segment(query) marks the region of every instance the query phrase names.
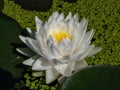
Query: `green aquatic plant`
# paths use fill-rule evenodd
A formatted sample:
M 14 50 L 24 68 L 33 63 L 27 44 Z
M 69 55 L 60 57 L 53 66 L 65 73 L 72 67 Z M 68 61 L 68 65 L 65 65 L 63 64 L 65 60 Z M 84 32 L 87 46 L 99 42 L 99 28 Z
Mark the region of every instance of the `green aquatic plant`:
M 46 84 L 45 81 L 44 75 L 43 77 L 33 77 L 31 73 L 29 72 L 30 73 L 25 73 L 23 77 L 21 79 L 17 81 L 13 89 L 14 90 L 57 90 L 59 86 L 59 85 L 56 80 L 55 82 L 54 82 L 50 84 Z

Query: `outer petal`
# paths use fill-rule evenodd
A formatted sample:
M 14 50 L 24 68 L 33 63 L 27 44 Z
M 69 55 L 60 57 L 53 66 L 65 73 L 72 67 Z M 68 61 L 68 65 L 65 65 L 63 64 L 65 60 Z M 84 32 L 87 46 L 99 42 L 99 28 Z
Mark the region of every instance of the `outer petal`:
M 17 51 L 22 54 L 29 57 L 31 57 L 36 53 L 33 53 L 30 49 L 26 48 L 16 48 Z
M 81 53 L 85 53 L 83 52 L 87 50 L 86 49 L 89 45 L 91 41 L 93 34 L 93 30 L 90 31 L 85 34 L 85 35 L 83 40 L 77 44 L 73 52 L 73 54 Z
M 49 17 L 48 22 L 49 23 L 54 20 L 59 16 L 59 13 L 57 12 L 55 12 Z
M 22 41 L 33 51 L 38 54 L 40 54 L 40 52 L 35 52 L 39 50 L 36 48 L 36 41 L 34 39 L 27 37 L 26 37 L 19 35 L 19 37 L 21 40 Z M 34 44 L 33 45 L 33 43 L 34 43 Z M 37 50 L 36 51 L 36 49 L 37 49 Z
M 36 16 L 35 15 L 36 27 L 37 31 L 39 32 L 41 26 L 43 22 Z
M 89 57 L 101 51 L 103 49 L 100 47 L 96 47 L 90 52 L 92 53 L 89 53 L 88 57 L 89 55 Z
M 74 70 L 77 70 L 85 67 L 88 66 L 87 62 L 85 60 L 81 60 L 76 62 L 75 61 Z
M 46 83 L 48 84 L 52 82 L 59 76 L 59 72 L 57 72 L 54 68 L 50 68 L 46 70 Z
M 76 49 L 80 48 L 83 44 L 84 45 L 88 44 L 89 45 L 93 36 L 94 33 L 93 28 L 90 32 L 89 30 L 84 36 L 82 41 L 81 39 L 81 42 L 78 43 L 76 47 Z
M 64 21 L 64 14 L 62 12 L 57 18 L 57 22 L 59 22 L 60 23 L 63 19 Z
M 88 50 L 85 51 L 80 59 L 81 61 L 83 59 L 91 53 L 95 46 L 96 45 L 90 45 L 88 49 Z
M 70 11 L 69 13 L 66 17 L 65 20 L 68 22 L 72 17 L 72 13 Z
M 30 66 L 34 65 L 32 64 L 40 57 L 37 55 L 34 56 L 24 61 L 23 60 L 23 64 Z
M 32 29 L 28 27 L 26 28 L 31 38 L 35 38 L 35 31 L 34 30 L 30 30 Z
M 40 71 L 41 70 L 45 70 L 51 68 L 51 66 L 49 65 L 51 65 L 49 61 L 43 58 L 39 58 L 39 60 L 38 58 L 32 66 L 32 70 Z
M 72 61 L 76 61 L 84 59 L 84 58 L 90 54 L 88 53 L 92 53 L 91 52 L 95 46 L 96 45 L 92 45 L 88 46 L 85 47 L 87 47 L 83 53 L 82 54 L 80 50 L 80 52 L 76 54 L 72 57 L 71 58 Z
M 44 71 L 40 71 L 36 72 L 37 71 L 33 72 L 32 71 L 32 75 L 35 77 L 38 77 L 45 76 L 45 72 Z
M 88 23 L 89 22 L 85 19 L 84 19 L 80 22 L 82 23 L 77 24 L 77 29 L 75 34 L 74 37 L 73 41 L 71 42 L 71 46 L 72 46 L 71 48 L 71 50 L 72 48 L 71 53 L 73 53 L 79 43 L 80 43 L 84 40 L 84 36 L 85 36 Z M 72 45 L 72 44 L 73 44 L 74 45 Z
M 76 13 L 73 17 L 73 19 L 76 20 L 74 21 L 78 23 L 79 22 L 78 19 L 78 13 Z
M 74 62 L 72 62 L 68 64 L 64 64 L 56 65 L 54 66 L 56 70 L 62 74 L 63 76 L 67 76 L 67 77 L 71 75 L 73 70 L 74 64 Z

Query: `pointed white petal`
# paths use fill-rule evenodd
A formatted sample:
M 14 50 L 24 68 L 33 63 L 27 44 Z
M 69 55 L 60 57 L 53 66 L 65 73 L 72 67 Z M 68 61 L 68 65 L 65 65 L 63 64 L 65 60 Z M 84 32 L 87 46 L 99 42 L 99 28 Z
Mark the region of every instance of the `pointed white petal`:
M 84 38 L 85 37 L 88 23 L 89 22 L 85 19 L 83 19 L 80 24 L 77 24 L 77 28 L 76 32 L 77 34 L 75 38 L 75 39 L 80 40 L 76 42 L 77 44 L 77 46 L 76 47 L 80 45 L 82 41 L 85 41 Z
M 50 16 L 48 20 L 48 23 L 50 23 L 54 20 L 53 16 Z
M 32 45 L 28 42 L 27 38 L 28 40 L 28 37 L 26 37 L 19 35 L 19 37 L 21 40 L 22 41 L 33 51 L 36 53 L 33 47 L 34 46 L 30 46 Z
M 67 67 L 68 67 L 68 64 L 59 64 L 61 65 L 56 65 L 54 66 L 56 70 L 62 74 L 63 76 L 65 72 Z
M 55 69 L 59 72 L 64 76 L 68 76 L 67 77 L 71 75 L 73 70 L 74 63 L 68 63 L 70 64 L 65 64 L 55 65 Z
M 88 57 L 89 55 L 89 57 L 101 51 L 103 49 L 100 47 L 96 47 L 90 52 L 92 53 L 89 53 Z
M 59 73 L 53 68 L 49 68 L 51 69 L 47 69 L 46 72 L 46 84 L 48 84 L 54 81 L 59 75 Z
M 34 65 L 32 64 L 40 57 L 37 55 L 34 56 L 24 61 L 23 60 L 23 64 L 30 66 Z
M 72 17 L 72 13 L 70 11 L 69 13 L 66 17 L 65 20 L 68 22 Z
M 44 58 L 40 58 L 36 60 L 32 67 L 32 70 L 36 70 L 37 71 L 49 69 L 51 66 L 49 65 L 51 65 L 48 60 L 47 60 Z
M 57 11 L 53 13 L 52 17 L 55 19 L 58 17 L 59 13 Z
M 91 46 L 87 45 L 86 47 L 81 50 L 83 51 L 79 51 L 71 57 L 69 61 L 78 61 L 83 59 L 88 56 L 91 51 L 92 51 L 95 46 L 96 45 L 89 45 Z
M 19 35 L 20 40 L 26 44 L 26 37 L 25 37 L 21 35 Z
M 65 39 L 62 39 L 60 43 L 59 42 L 58 47 L 61 51 L 65 50 L 66 44 Z
M 76 47 L 77 48 L 78 48 L 85 44 L 90 44 L 91 42 L 92 37 L 93 37 L 94 32 L 93 28 L 92 30 L 87 32 L 84 36 L 82 40 L 80 41 Z
M 91 53 L 95 46 L 96 45 L 90 45 L 88 49 L 89 50 L 86 50 L 85 54 L 84 52 L 81 58 L 79 59 L 82 60 L 83 59 Z
M 42 56 L 47 58 L 48 59 L 53 59 L 54 57 L 50 51 L 49 44 L 51 45 L 50 40 L 49 42 L 49 38 L 45 43 L 44 45 L 43 39 L 40 37 L 42 36 L 36 35 L 37 42 L 40 48 L 40 51 Z M 45 44 L 47 44 L 46 45 L 45 47 Z
M 64 20 L 62 20 L 59 24 L 60 28 L 65 31 L 68 32 L 69 27 L 68 29 L 68 23 Z
M 56 45 L 58 44 L 57 40 L 51 35 L 50 35 L 48 40 L 53 44 Z
M 31 38 L 35 38 L 35 30 L 34 32 L 31 28 L 27 27 L 26 29 L 29 34 Z
M 73 17 L 73 19 L 76 20 L 74 21 L 78 23 L 78 14 L 75 14 Z
M 39 33 L 40 27 L 41 26 L 43 22 L 36 16 L 35 15 L 36 27 L 36 28 Z
M 52 54 L 56 57 L 57 57 L 61 55 L 60 52 L 54 44 L 51 44 L 50 49 L 51 47 Z
M 84 40 L 89 41 L 92 39 L 92 38 L 94 34 L 94 30 L 93 29 L 89 31 L 88 31 L 85 36 L 85 38 L 88 38 Z
M 42 55 L 40 51 L 40 48 L 36 40 L 32 39 L 28 37 L 27 36 L 27 41 L 29 44 L 30 46 L 31 44 L 31 49 L 35 51 L 34 52 L 40 55 Z
M 87 63 L 85 60 L 81 60 L 76 62 L 75 61 L 74 70 L 78 70 L 83 68 L 89 65 Z
M 57 18 L 57 22 L 59 22 L 60 23 L 63 19 L 64 21 L 64 14 L 62 12 Z
M 44 43 L 42 42 L 44 42 L 41 36 L 37 33 L 36 34 L 35 38 L 36 36 L 36 43 L 37 41 L 39 45 L 40 47 L 41 48 L 45 48 Z
M 38 77 L 45 76 L 45 73 L 42 71 L 38 71 L 40 72 L 32 72 L 32 74 L 34 77 Z
M 27 48 L 16 48 L 17 51 L 22 54 L 29 57 L 31 57 L 35 54 L 29 49 Z
M 27 29 L 28 33 L 32 33 L 32 32 L 31 28 L 27 27 L 26 26 L 26 31 Z
M 59 15 L 59 13 L 57 11 L 55 12 L 49 17 L 48 22 L 49 23 L 51 23 L 51 21 L 55 20 L 55 18 L 56 20 Z

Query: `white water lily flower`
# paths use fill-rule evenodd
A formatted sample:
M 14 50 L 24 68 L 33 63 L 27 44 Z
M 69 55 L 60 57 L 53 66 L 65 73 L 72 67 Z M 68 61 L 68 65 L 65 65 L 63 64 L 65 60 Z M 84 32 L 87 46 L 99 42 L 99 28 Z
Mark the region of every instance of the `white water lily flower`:
M 20 36 L 22 35 L 19 36 L 22 41 L 29 47 L 29 49 L 23 48 L 17 48 L 17 51 L 29 57 L 31 57 L 23 62 L 23 64 L 27 65 L 32 66 L 32 70 L 38 71 L 45 70 L 46 72 L 46 83 L 50 83 L 59 77 L 60 75 L 65 77 L 69 77 L 72 73 L 72 72 L 87 66 L 87 62 L 84 59 L 85 57 L 94 55 L 96 53 L 100 51 L 102 49 L 99 47 L 95 47 L 95 45 L 90 45 L 92 37 L 94 32 L 93 30 L 86 32 L 88 21 L 85 19 L 83 19 L 80 23 L 78 20 L 78 14 L 74 14 L 76 15 L 72 16 L 71 12 L 70 12 L 65 19 L 63 13 L 54 12 L 49 18 L 47 22 L 43 23 L 38 17 L 35 17 L 36 23 L 36 27 L 37 31 L 33 31 L 29 28 L 27 28 L 28 33 L 29 31 L 30 37 Z

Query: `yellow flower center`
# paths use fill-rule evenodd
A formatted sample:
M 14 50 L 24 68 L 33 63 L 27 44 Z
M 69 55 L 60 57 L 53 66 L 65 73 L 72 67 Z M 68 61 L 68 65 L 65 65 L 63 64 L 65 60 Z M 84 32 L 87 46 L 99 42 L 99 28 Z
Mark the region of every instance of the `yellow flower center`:
M 53 33 L 53 37 L 59 42 L 63 39 L 67 38 L 68 37 L 71 41 L 72 39 L 72 37 L 68 32 L 60 30 L 61 31 L 54 31 Z

